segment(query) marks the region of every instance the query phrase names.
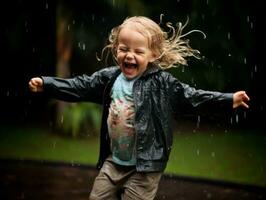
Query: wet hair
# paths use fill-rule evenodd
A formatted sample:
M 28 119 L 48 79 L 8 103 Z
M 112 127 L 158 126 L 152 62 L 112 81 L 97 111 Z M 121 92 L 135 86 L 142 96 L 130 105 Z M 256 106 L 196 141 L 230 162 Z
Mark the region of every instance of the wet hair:
M 163 69 L 174 67 L 181 65 L 187 65 L 186 57 L 194 57 L 200 60 L 200 53 L 198 50 L 191 48 L 189 44 L 189 40 L 184 38 L 186 36 L 193 32 L 198 32 L 202 33 L 205 38 L 206 36 L 202 31 L 198 30 L 192 30 L 186 33 L 182 33 L 184 29 L 188 23 L 188 19 L 184 25 L 180 22 L 176 24 L 175 28 L 170 22 L 166 23 L 166 27 L 169 28 L 169 32 L 164 32 L 160 25 L 162 22 L 162 14 L 160 20 L 160 24 L 158 24 L 152 20 L 146 17 L 142 16 L 137 16 L 126 18 L 121 25 L 113 28 L 109 34 L 108 43 L 102 50 L 101 61 L 105 51 L 107 51 L 106 60 L 111 53 L 116 62 L 116 53 L 118 45 L 118 39 L 120 31 L 126 26 L 129 25 L 148 39 L 148 44 L 151 51 L 155 54 L 157 58 L 154 63 L 159 65 Z

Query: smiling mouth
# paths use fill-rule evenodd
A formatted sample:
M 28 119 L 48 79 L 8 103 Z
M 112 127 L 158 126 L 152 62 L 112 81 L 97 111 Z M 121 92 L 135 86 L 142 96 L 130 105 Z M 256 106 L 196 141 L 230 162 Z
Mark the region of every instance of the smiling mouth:
M 134 69 L 138 67 L 138 65 L 137 64 L 125 62 L 124 65 L 125 68 Z

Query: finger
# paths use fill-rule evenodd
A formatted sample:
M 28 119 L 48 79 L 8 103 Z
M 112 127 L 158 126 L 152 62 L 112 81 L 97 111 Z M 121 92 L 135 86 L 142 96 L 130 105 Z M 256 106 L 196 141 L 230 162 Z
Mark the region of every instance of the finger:
M 250 100 L 249 96 L 245 93 L 244 95 L 244 99 L 248 101 Z
M 39 81 L 38 80 L 34 78 L 33 80 L 32 78 L 32 83 L 34 86 L 38 86 L 39 85 Z
M 247 104 L 243 101 L 241 102 L 241 106 L 246 107 L 244 108 L 249 108 L 249 105 Z

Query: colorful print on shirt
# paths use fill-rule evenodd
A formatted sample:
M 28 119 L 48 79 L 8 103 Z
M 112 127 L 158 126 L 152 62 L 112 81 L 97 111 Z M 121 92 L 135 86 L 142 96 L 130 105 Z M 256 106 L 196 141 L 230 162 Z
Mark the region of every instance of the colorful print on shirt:
M 137 79 L 131 80 L 127 80 L 123 74 L 121 73 L 116 80 L 114 84 L 111 92 L 111 96 L 112 100 L 110 105 L 108 119 L 108 129 L 111 141 L 111 148 L 113 160 L 118 164 L 128 166 L 136 164 L 136 160 L 135 145 L 136 138 L 134 124 L 135 111 L 134 108 L 133 94 L 132 92 L 134 81 Z

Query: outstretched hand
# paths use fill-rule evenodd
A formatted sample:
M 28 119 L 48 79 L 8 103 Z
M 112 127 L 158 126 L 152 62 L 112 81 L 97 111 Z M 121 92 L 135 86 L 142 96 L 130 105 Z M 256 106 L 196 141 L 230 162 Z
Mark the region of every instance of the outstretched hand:
M 247 103 L 250 99 L 246 93 L 245 91 L 238 91 L 234 93 L 233 96 L 233 108 L 236 108 L 240 106 L 247 108 L 249 108 L 249 107 Z
M 29 89 L 33 92 L 42 92 L 43 90 L 43 80 L 41 78 L 37 77 L 33 78 L 29 81 Z

